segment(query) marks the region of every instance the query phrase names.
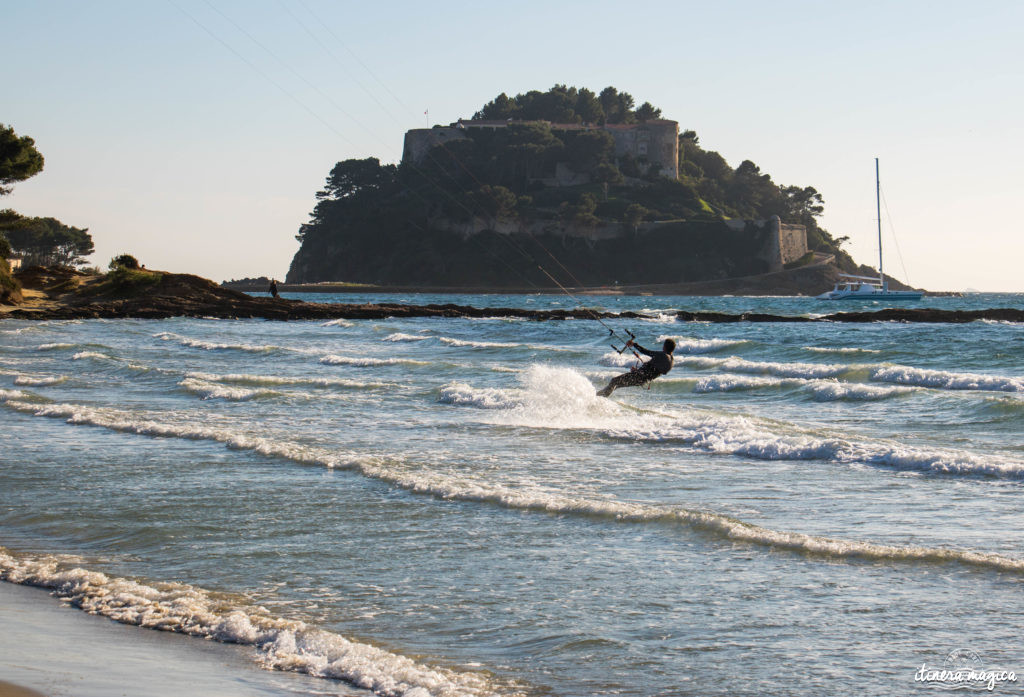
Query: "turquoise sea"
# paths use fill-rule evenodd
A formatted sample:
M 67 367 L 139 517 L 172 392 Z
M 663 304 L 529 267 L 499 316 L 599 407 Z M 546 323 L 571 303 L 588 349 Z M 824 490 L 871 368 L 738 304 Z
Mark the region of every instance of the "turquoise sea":
M 435 319 L 299 322 L 204 320 L 0 321 L 0 579 L 48 588 L 78 608 L 126 623 L 240 645 L 237 657 L 289 675 L 321 676 L 315 687 L 286 694 L 473 695 L 889 695 L 942 690 L 916 676 L 969 654 L 977 667 L 1020 672 L 1021 680 L 998 682 L 994 693 L 1019 693 L 1024 686 L 1024 592 L 1024 324 L 992 322 L 961 324 L 677 323 L 674 310 L 819 314 L 865 306 L 826 304 L 812 299 L 588 296 L 582 302 L 609 311 L 643 310 L 651 319 L 608 322 L 653 349 L 667 336 L 678 341 L 676 368 L 646 390 L 632 387 L 603 400 L 594 390 L 634 363 L 597 322 Z M 576 305 L 564 296 L 315 295 L 302 298 L 322 302 L 378 301 L 551 309 Z M 1024 306 L 1024 294 L 927 298 L 911 306 L 956 309 Z

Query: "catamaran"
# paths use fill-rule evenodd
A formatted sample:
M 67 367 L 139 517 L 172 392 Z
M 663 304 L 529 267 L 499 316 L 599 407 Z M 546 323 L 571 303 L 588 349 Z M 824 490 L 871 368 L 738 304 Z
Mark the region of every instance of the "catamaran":
M 908 290 L 890 290 L 888 282 L 884 275 L 883 266 L 882 239 L 880 207 L 880 194 L 879 161 L 875 157 L 876 169 L 876 206 L 878 221 L 879 277 L 873 277 L 839 274 L 839 279 L 832 290 L 817 296 L 818 299 L 831 300 L 919 300 L 923 295 L 922 291 Z

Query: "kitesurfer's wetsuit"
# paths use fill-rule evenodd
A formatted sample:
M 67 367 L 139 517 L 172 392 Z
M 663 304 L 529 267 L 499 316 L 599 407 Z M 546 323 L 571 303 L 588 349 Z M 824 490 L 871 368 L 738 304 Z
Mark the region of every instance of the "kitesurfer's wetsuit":
M 598 396 L 607 397 L 616 389 L 623 387 L 643 385 L 662 375 L 666 374 L 672 369 L 674 360 L 672 353 L 675 347 L 675 342 L 670 339 L 666 341 L 663 351 L 651 351 L 631 342 L 632 347 L 641 353 L 650 357 L 650 360 L 626 373 L 613 378 L 605 388 L 597 392 Z

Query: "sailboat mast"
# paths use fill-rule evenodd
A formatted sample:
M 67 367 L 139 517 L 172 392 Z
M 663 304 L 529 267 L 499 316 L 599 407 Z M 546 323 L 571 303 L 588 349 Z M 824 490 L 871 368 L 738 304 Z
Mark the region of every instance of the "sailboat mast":
M 877 157 L 875 158 L 876 170 L 876 207 L 878 231 L 879 270 L 879 279 L 882 284 L 883 288 L 887 287 L 884 277 L 882 250 L 882 233 L 880 207 L 880 190 L 879 161 Z

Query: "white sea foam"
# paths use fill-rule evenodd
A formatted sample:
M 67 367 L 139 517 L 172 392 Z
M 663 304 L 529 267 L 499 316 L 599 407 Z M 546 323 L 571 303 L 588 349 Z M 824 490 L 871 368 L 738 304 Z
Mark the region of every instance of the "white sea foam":
M 659 344 L 663 343 L 666 339 L 671 338 L 676 342 L 675 354 L 698 354 L 715 353 L 721 351 L 737 348 L 752 342 L 745 340 L 711 339 L 700 339 L 668 335 L 663 335 L 656 338 Z
M 519 404 L 519 400 L 515 394 L 509 390 L 490 388 L 475 388 L 463 383 L 452 383 L 443 387 L 440 392 L 439 401 L 442 403 L 461 406 L 472 406 L 485 409 L 509 409 Z
M 21 375 L 14 379 L 14 384 L 20 386 L 48 386 L 60 384 L 68 380 L 68 376 L 55 376 L 37 377 Z
M 953 390 L 973 390 L 1019 392 L 1024 392 L 1024 378 L 923 369 L 895 365 L 875 367 L 869 376 L 875 381 Z
M 241 599 L 215 597 L 203 589 L 180 583 L 146 583 L 70 565 L 52 557 L 13 556 L 0 548 L 0 580 L 50 589 L 59 597 L 89 613 L 106 617 L 121 623 L 231 643 L 257 647 L 261 663 L 272 669 L 300 672 L 319 677 L 339 679 L 386 697 L 472 697 L 508 693 L 490 682 L 483 674 L 430 667 L 399 655 L 299 621 L 273 616 Z
M 104 360 L 113 360 L 113 357 L 100 352 L 88 351 L 83 351 L 74 354 L 71 360 L 95 359 Z
M 409 359 L 387 358 L 357 357 L 337 355 L 328 355 L 320 358 L 319 363 L 329 365 L 347 365 L 359 367 L 371 367 L 391 365 L 430 365 L 430 362 Z
M 614 352 L 607 352 L 600 357 L 597 362 L 601 365 L 613 367 L 631 367 L 635 365 L 637 360 L 636 356 L 628 352 L 624 352 L 621 354 Z
M 849 354 L 847 355 L 872 354 L 882 353 L 879 349 L 872 349 L 853 347 L 822 347 L 804 346 L 803 349 L 811 352 L 820 353 Z
M 939 389 L 1024 392 L 1024 378 L 915 368 L 897 365 L 861 364 L 822 364 L 794 362 L 790 363 L 753 361 L 736 357 L 720 358 L 697 356 L 683 356 L 676 359 L 676 364 L 698 369 L 714 369 L 734 373 L 773 375 L 781 377 L 812 379 L 836 378 L 857 379 Z M 617 354 L 606 354 L 604 359 Z
M 715 375 L 698 379 L 694 386 L 694 392 L 701 393 L 724 392 L 746 390 L 778 386 L 784 384 L 784 381 L 776 378 L 749 376 L 723 375 Z
M 220 374 L 196 372 L 189 372 L 185 377 L 212 382 L 220 382 L 259 386 L 307 386 L 329 388 L 372 389 L 397 387 L 396 383 L 364 381 L 336 377 L 274 376 L 246 374 Z
M 67 343 L 56 342 L 54 343 L 46 343 L 42 344 L 37 347 L 38 350 L 52 350 L 67 349 L 76 347 L 79 344 Z
M 282 347 L 271 345 L 258 345 L 214 342 L 194 339 L 167 332 L 162 332 L 153 336 L 165 341 L 177 341 L 180 345 L 188 347 L 214 351 L 227 350 L 233 350 L 256 353 L 266 353 L 278 350 L 283 350 Z
M 841 400 L 854 401 L 873 401 L 886 399 L 907 394 L 912 392 L 912 388 L 896 387 L 886 387 L 864 384 L 839 382 L 834 380 L 814 381 L 810 388 L 814 399 L 818 401 L 837 401 Z
M 415 335 L 398 332 L 395 332 L 383 338 L 382 341 L 393 342 L 417 342 L 426 340 L 432 338 L 432 337 L 425 335 Z
M 534 347 L 520 343 L 502 342 L 494 342 L 480 341 L 464 340 L 447 337 L 438 337 L 441 342 L 448 345 L 458 347 L 483 348 L 549 348 L 547 347 Z
M 0 388 L 0 400 L 6 401 L 9 400 L 22 400 L 30 397 L 29 393 L 19 390 L 9 390 Z
M 193 378 L 186 378 L 178 383 L 184 389 L 205 399 L 222 399 L 230 401 L 246 401 L 256 398 L 278 396 L 280 392 L 267 389 L 257 390 L 238 387 L 232 387 Z
M 37 405 L 8 399 L 7 406 L 40 416 L 66 418 L 69 423 L 102 426 L 112 430 L 143 435 L 218 441 L 232 448 L 248 450 L 301 463 L 350 469 L 400 488 L 445 499 L 490 503 L 516 509 L 607 517 L 626 522 L 661 522 L 681 524 L 732 540 L 831 558 L 869 558 L 893 561 L 951 562 L 1024 573 L 1024 560 L 968 550 L 889 545 L 821 537 L 760 527 L 718 513 L 666 506 L 569 496 L 534 487 L 510 487 L 489 482 L 412 469 L 399 458 L 386 458 L 333 451 L 301 444 L 236 433 L 212 427 L 187 424 L 163 423 L 116 410 L 63 404 Z M 624 410 L 614 402 L 594 397 L 589 381 L 576 373 L 576 379 L 562 379 L 558 389 L 569 387 L 571 391 L 556 408 L 565 419 L 564 408 L 570 404 L 594 417 L 610 417 Z M 541 368 L 527 372 L 523 397 L 509 412 L 533 411 L 539 407 L 536 385 L 549 384 L 557 369 Z M 918 468 L 932 468 L 937 462 L 933 454 L 893 449 L 875 454 L 875 461 Z M 779 444 L 769 441 L 748 440 L 744 445 L 753 453 L 763 448 L 771 457 L 780 453 Z M 808 441 L 806 445 L 839 454 L 845 444 Z M 788 455 L 811 455 L 807 447 L 801 452 L 795 440 Z M 1024 476 L 1024 465 L 1016 469 L 1017 476 Z
M 738 373 L 771 375 L 796 378 L 822 378 L 837 377 L 865 366 L 837 364 L 789 363 L 753 361 L 735 357 L 722 358 L 704 357 L 690 357 L 684 356 L 676 359 L 676 364 L 699 369 L 716 369 L 728 372 Z
M 321 324 L 320 326 L 327 327 L 332 326 L 345 327 L 349 327 L 354 326 L 352 322 L 344 319 L 336 319 L 334 320 L 328 321 Z

